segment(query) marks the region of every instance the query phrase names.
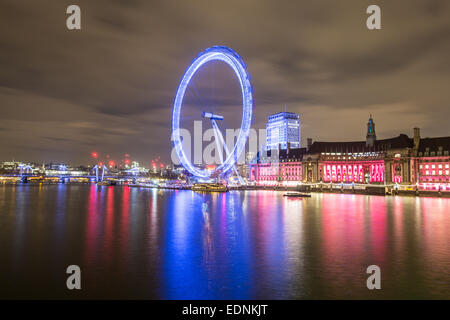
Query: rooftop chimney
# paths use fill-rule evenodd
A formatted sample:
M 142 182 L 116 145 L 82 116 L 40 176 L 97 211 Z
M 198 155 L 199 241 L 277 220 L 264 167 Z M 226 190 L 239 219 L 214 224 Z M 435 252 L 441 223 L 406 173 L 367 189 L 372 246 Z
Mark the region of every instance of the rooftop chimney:
M 417 150 L 419 149 L 420 137 L 420 128 L 415 127 L 413 130 L 414 130 L 413 143 L 414 141 L 414 150 L 418 151 Z
M 309 150 L 312 144 L 312 138 L 307 138 L 307 150 Z

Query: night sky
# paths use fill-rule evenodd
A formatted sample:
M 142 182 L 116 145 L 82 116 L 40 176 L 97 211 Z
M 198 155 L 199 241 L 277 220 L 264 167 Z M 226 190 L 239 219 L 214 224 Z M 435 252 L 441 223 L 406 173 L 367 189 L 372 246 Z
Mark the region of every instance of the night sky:
M 450 96 L 450 2 L 446 0 L 400 1 L 351 0 L 339 1 L 265 1 L 261 0 L 219 1 L 154 1 L 122 0 L 108 1 L 2 0 L 0 6 L 0 160 L 45 161 L 65 161 L 75 164 L 88 163 L 92 150 L 119 160 L 126 152 L 145 166 L 159 154 L 164 161 L 170 160 L 170 127 L 172 104 L 178 83 L 186 67 L 199 52 L 214 45 L 226 45 L 237 51 L 244 59 L 252 76 L 254 91 L 254 128 L 263 128 L 269 114 L 286 110 L 301 113 L 303 145 L 308 137 L 323 141 L 364 140 L 367 120 L 370 114 L 374 116 L 378 138 L 389 138 L 404 132 L 411 136 L 413 126 L 421 127 L 423 137 L 449 136 Z M 382 12 L 382 30 L 371 31 L 366 28 L 366 7 L 371 4 L 380 4 Z M 82 30 L 70 31 L 66 28 L 66 7 L 71 4 L 80 5 L 82 13 Z

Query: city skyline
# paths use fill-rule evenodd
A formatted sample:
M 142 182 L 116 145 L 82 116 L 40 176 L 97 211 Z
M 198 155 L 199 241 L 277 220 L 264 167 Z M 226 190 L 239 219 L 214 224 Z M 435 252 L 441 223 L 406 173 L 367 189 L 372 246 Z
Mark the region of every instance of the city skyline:
M 51 4 L 45 2 L 25 4 L 8 1 L 3 5 L 9 10 L 1 10 L 2 48 L 2 71 L 0 90 L 2 117 L 0 121 L 2 160 L 59 161 L 86 164 L 92 151 L 118 158 L 126 153 L 145 165 L 158 155 L 166 163 L 170 161 L 170 120 L 173 100 L 177 85 L 186 66 L 202 49 L 220 43 L 237 49 L 245 60 L 253 80 L 255 106 L 253 128 L 263 128 L 268 115 L 285 110 L 300 114 L 302 120 L 302 145 L 306 145 L 306 138 L 324 141 L 345 141 L 362 139 L 366 119 L 370 113 L 377 119 L 377 136 L 381 139 L 404 133 L 411 136 L 411 128 L 420 127 L 425 137 L 447 136 L 450 96 L 445 84 L 450 80 L 447 58 L 450 48 L 447 39 L 449 31 L 449 5 L 443 1 L 429 3 L 410 1 L 405 12 L 403 4 L 383 3 L 383 28 L 379 31 L 366 30 L 364 13 L 369 2 L 354 1 L 338 4 L 330 1 L 319 4 L 303 3 L 278 6 L 275 14 L 272 5 L 254 2 L 237 8 L 219 3 L 203 7 L 202 2 L 172 5 L 168 3 L 150 4 L 140 1 L 116 2 L 110 3 L 78 1 L 82 14 L 82 30 L 70 31 L 65 27 L 67 3 Z
M 449 300 L 450 242 L 450 89 L 450 40 L 450 2 L 443 0 L 375 1 L 371 0 L 323 1 L 244 1 L 46 0 L 30 1 L 2 0 L 0 6 L 0 229 L 0 300 L 36 300 L 41 301 L 138 300 L 171 318 L 198 317 L 250 317 L 282 318 L 281 311 L 296 315 L 300 309 L 291 301 L 350 300 Z

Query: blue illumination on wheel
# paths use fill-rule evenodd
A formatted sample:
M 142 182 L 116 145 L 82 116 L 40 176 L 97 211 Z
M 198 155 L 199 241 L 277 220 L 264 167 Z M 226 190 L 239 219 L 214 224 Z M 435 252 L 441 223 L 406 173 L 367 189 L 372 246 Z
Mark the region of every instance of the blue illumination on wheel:
M 217 173 L 224 174 L 230 170 L 236 162 L 244 149 L 249 133 L 251 123 L 253 102 L 252 93 L 252 88 L 247 68 L 241 57 L 233 50 L 224 46 L 214 46 L 203 51 L 194 59 L 185 72 L 178 87 L 173 106 L 172 123 L 172 137 L 175 150 L 180 161 L 184 168 L 193 175 L 200 178 L 209 178 Z M 243 109 L 243 113 L 240 131 L 236 143 L 222 164 L 217 167 L 213 172 L 195 167 L 187 158 L 185 152 L 182 147 L 182 143 L 180 133 L 180 113 L 186 89 L 193 76 L 200 67 L 206 63 L 215 60 L 223 61 L 230 66 L 238 77 L 242 93 Z

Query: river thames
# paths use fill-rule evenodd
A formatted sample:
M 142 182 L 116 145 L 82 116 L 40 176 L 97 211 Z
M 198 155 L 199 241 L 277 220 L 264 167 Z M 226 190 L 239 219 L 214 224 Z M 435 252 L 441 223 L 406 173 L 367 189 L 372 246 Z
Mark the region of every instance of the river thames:
M 450 299 L 450 199 L 334 194 L 312 194 L 311 198 L 286 198 L 281 191 L 231 191 L 227 193 L 196 193 L 189 190 L 180 191 L 89 185 L 60 185 L 0 185 L 0 298 L 31 298 L 92 299 L 96 298 L 153 299 L 401 299 Z M 69 291 L 66 287 L 66 268 L 70 265 L 80 265 L 82 290 Z M 381 269 L 381 290 L 368 290 L 366 286 L 366 267 L 377 264 Z

